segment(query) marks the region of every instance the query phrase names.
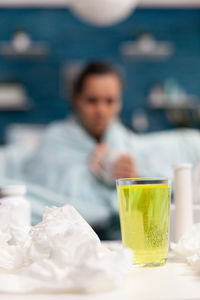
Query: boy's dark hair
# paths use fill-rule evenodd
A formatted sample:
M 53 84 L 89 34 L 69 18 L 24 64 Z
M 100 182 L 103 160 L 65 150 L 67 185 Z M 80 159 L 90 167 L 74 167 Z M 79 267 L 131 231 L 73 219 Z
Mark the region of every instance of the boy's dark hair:
M 122 83 L 122 77 L 120 73 L 111 65 L 107 63 L 99 61 L 94 61 L 85 66 L 79 74 L 74 82 L 72 89 L 72 96 L 74 97 L 76 96 L 82 91 L 86 78 L 92 75 L 103 75 L 112 74 L 118 77 L 120 82 Z

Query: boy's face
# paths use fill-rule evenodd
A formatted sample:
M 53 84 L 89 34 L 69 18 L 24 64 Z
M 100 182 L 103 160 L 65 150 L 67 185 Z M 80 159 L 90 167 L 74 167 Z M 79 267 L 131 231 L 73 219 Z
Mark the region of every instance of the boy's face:
M 80 94 L 76 97 L 75 102 L 75 108 L 81 122 L 88 132 L 96 138 L 99 139 L 105 131 L 111 120 L 115 118 L 119 113 L 121 106 L 121 84 L 117 76 L 113 74 L 106 74 L 104 75 L 93 75 L 89 76 L 85 79 L 83 88 Z

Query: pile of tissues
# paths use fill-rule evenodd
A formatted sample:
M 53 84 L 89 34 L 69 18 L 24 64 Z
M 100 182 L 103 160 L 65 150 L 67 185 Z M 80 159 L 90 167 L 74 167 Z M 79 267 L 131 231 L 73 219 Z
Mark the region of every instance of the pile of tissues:
M 88 224 L 71 205 L 67 205 L 60 208 L 56 207 L 46 208 L 43 215 L 43 221 L 37 225 L 30 228 L 25 227 L 21 224 L 2 207 L 0 211 L 0 292 L 24 293 L 37 292 L 70 292 L 87 293 L 101 291 L 113 288 L 119 283 L 132 266 L 133 255 L 131 250 L 117 247 L 115 250 L 109 249 L 102 244 L 96 234 Z
M 188 263 L 196 273 L 200 275 L 200 223 L 197 223 L 192 226 L 191 230 L 190 230 L 183 235 L 177 244 L 171 243 L 171 247 L 174 252 L 175 256 L 177 259 Z

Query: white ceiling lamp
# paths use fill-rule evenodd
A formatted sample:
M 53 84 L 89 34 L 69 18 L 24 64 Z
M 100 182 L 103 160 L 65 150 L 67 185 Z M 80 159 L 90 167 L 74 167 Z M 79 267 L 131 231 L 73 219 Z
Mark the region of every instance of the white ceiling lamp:
M 114 24 L 124 19 L 131 14 L 131 13 L 136 6 L 139 0 L 71 0 L 71 3 L 68 4 L 71 9 L 78 17 L 84 21 L 97 26 L 106 26 Z

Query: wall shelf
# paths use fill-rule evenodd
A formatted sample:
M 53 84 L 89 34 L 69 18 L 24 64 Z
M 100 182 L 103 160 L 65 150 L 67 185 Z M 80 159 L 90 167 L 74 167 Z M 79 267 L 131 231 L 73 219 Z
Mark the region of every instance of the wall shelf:
M 169 122 L 179 127 L 187 127 L 198 126 L 198 125 L 200 121 L 200 100 L 198 104 L 198 102 L 182 103 L 166 103 L 159 106 L 155 106 L 151 104 L 148 105 L 148 109 L 158 113 L 163 112 L 166 116 Z
M 173 55 L 174 51 L 174 47 L 172 43 L 168 41 L 156 41 L 152 35 L 148 33 L 149 34 L 144 34 L 135 41 L 126 41 L 122 43 L 120 47 L 120 51 L 122 55 L 123 56 L 130 59 L 139 59 L 158 60 L 163 60 L 167 59 Z
M 0 113 L 3 112 L 17 112 L 22 111 L 22 112 L 24 111 L 25 112 L 31 109 L 31 105 L 17 105 L 19 106 L 8 107 L 10 106 L 5 107 L 7 106 L 3 107 L 0 107 Z
M 39 43 L 35 42 L 31 44 L 31 46 L 24 50 L 19 50 L 14 47 L 11 42 L 4 42 L 0 43 L 0 55 L 1 55 L 9 57 L 23 58 L 28 57 L 32 58 L 33 57 L 43 57 L 49 54 L 49 47 L 44 43 Z
M 182 105 L 176 104 L 165 104 L 161 106 L 154 106 L 150 104 L 148 107 L 151 109 L 156 110 L 184 110 L 182 111 L 187 110 L 194 110 L 200 108 L 200 101 L 199 103 L 193 104 L 186 104 Z
M 32 106 L 32 104 L 30 100 L 31 99 L 24 99 L 17 104 L 14 104 L 10 105 L 12 104 L 6 105 L 7 104 L 1 105 L 0 106 L 0 112 L 9 112 L 14 111 L 12 112 L 17 111 L 15 112 L 20 111 L 25 111 L 23 112 L 30 110 Z

